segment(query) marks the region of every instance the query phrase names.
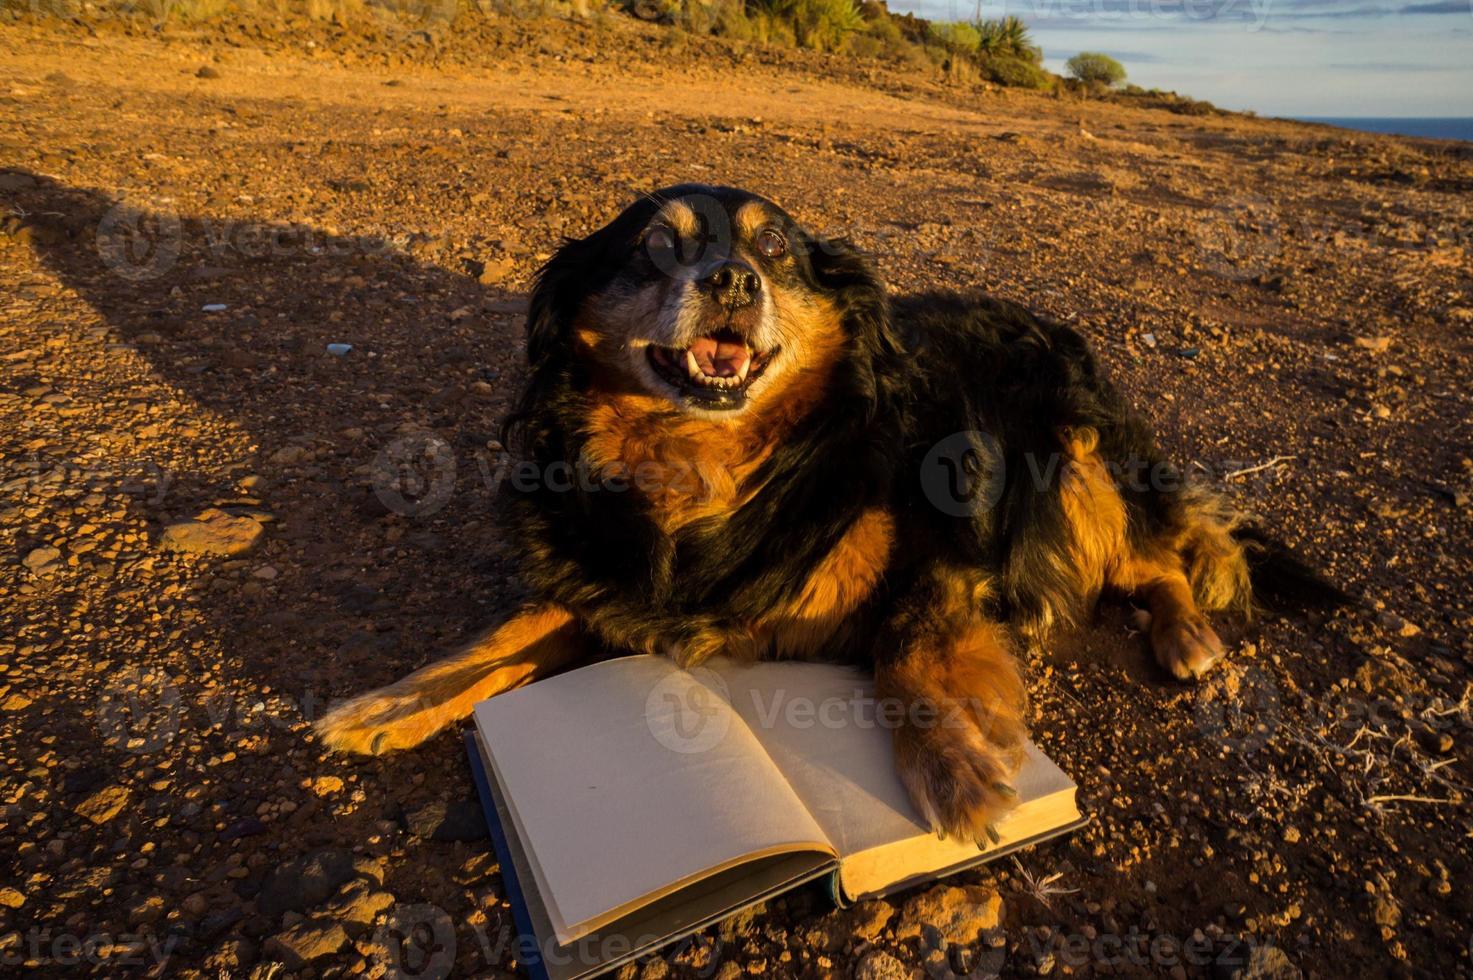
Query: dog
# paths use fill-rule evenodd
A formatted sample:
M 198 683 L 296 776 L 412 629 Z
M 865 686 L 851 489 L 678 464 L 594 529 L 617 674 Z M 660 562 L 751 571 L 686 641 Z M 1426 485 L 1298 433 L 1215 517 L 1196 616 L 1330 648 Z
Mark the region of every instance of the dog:
M 1010 782 L 1024 758 L 1026 691 L 1013 644 L 1084 616 L 1105 591 L 1133 598 L 1149 613 L 1149 645 L 1161 667 L 1182 681 L 1200 677 L 1225 655 L 1206 613 L 1253 608 L 1255 561 L 1281 594 L 1324 582 L 1245 525 L 1221 500 L 1186 483 L 1097 364 L 1078 332 L 983 295 L 927 294 L 892 301 L 870 261 L 851 242 L 818 237 L 764 197 L 728 187 L 680 185 L 646 195 L 589 237 L 565 242 L 537 275 L 527 319 L 528 381 L 504 435 L 532 477 L 503 488 L 521 570 L 535 600 L 460 652 L 332 709 L 315 726 L 326 746 L 343 751 L 378 752 L 415 746 L 467 714 L 476 702 L 591 658 L 622 652 L 666 655 L 688 667 L 711 657 L 829 659 L 872 669 L 877 697 L 946 712 L 946 724 L 925 723 L 925 712 L 903 712 L 892 734 L 897 770 L 917 808 L 937 832 L 983 842 L 1017 795 Z

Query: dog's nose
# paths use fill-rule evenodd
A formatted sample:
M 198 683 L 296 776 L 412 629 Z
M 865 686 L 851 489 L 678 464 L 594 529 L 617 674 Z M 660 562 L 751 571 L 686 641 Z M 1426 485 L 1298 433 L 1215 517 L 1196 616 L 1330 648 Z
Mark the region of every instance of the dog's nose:
M 726 262 L 703 282 L 708 292 L 716 301 L 729 308 L 733 309 L 748 305 L 756 299 L 761 287 L 760 278 L 751 267 L 744 262 L 733 260 Z

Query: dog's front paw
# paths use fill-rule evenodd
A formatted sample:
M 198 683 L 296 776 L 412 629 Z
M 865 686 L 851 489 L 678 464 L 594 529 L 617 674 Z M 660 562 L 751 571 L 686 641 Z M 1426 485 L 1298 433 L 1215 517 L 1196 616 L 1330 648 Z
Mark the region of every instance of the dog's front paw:
M 434 734 L 439 728 L 426 725 L 426 703 L 418 692 L 398 690 L 399 685 L 391 685 L 356 697 L 333 708 L 315 722 L 314 727 L 318 737 L 328 748 L 341 752 L 376 755 L 388 751 L 413 747 Z
M 914 804 L 938 835 L 972 840 L 984 848 L 999 840 L 993 823 L 1018 801 L 1012 781 L 1022 761 L 1023 729 L 1021 724 L 994 721 L 984 729 L 968 709 L 943 710 L 934 725 L 907 723 L 895 731 L 895 744 L 897 769 Z
M 1222 659 L 1225 654 L 1223 643 L 1203 616 L 1195 614 L 1181 617 L 1154 617 L 1150 627 L 1150 641 L 1156 658 L 1161 665 L 1180 680 L 1191 680 L 1198 678 Z

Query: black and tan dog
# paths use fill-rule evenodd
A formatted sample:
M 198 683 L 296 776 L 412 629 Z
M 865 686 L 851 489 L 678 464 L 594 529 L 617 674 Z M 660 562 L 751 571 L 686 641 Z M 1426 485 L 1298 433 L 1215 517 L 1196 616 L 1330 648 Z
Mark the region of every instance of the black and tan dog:
M 539 274 L 527 322 L 530 377 L 510 434 L 534 472 L 563 474 L 507 488 L 523 575 L 539 599 L 461 652 L 333 709 L 317 726 L 328 746 L 366 753 L 414 746 L 468 713 L 475 702 L 593 656 L 615 651 L 659 653 L 691 666 L 710 656 L 844 659 L 873 667 L 878 696 L 938 711 L 902 714 L 893 736 L 899 771 L 919 808 L 939 831 L 981 839 L 1010 798 L 1024 734 L 1025 690 L 1004 623 L 1031 635 L 1085 612 L 1105 589 L 1137 597 L 1150 612 L 1149 642 L 1159 663 L 1180 679 L 1196 678 L 1222 657 L 1224 649 L 1203 611 L 1250 608 L 1250 561 L 1258 550 L 1216 500 L 1186 487 L 1096 365 L 1079 334 L 986 297 L 923 296 L 891 303 L 869 262 L 846 243 L 818 239 L 770 201 L 735 189 L 686 185 L 650 194 L 588 238 L 567 243 Z M 925 479 L 929 467 L 974 492 L 953 497 Z M 1280 584 L 1303 569 L 1277 555 Z

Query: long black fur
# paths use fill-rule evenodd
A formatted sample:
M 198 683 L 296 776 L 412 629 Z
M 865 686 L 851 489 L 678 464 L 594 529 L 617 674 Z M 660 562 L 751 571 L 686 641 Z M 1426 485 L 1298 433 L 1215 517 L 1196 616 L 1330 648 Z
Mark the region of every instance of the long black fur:
M 594 485 L 555 489 L 542 482 L 511 492 L 511 523 L 522 545 L 522 570 L 537 593 L 575 610 L 611 648 L 667 652 L 712 631 L 740 629 L 790 599 L 858 516 L 869 508 L 887 507 L 896 518 L 896 546 L 882 584 L 832 645 L 834 657 L 872 662 L 887 657 L 885 628 L 938 564 L 983 568 L 1000 584 L 993 611 L 1000 617 L 1039 619 L 1083 601 L 1060 558 L 1069 541 L 1057 480 L 1061 430 L 1086 426 L 1098 432 L 1100 456 L 1117 465 L 1177 475 L 1161 458 L 1148 431 L 1105 377 L 1079 333 L 1007 303 L 982 295 L 926 294 L 891 303 L 870 262 L 847 242 L 823 240 L 795 230 L 804 281 L 836 302 L 851 346 L 819 405 L 751 478 L 761 489 L 732 516 L 696 522 L 667 537 L 642 509 L 637 494 Z M 589 379 L 573 355 L 572 322 L 583 300 L 609 281 L 662 203 L 695 191 L 726 200 L 742 191 L 683 185 L 651 195 L 587 238 L 566 243 L 538 276 L 529 312 L 526 346 L 532 372 L 506 438 L 539 468 L 582 459 Z M 947 436 L 981 433 L 982 466 L 1003 471 L 997 505 L 957 515 L 933 506 L 921 477 L 928 452 Z M 1131 536 L 1143 542 L 1185 520 L 1184 481 L 1155 479 L 1121 486 Z

